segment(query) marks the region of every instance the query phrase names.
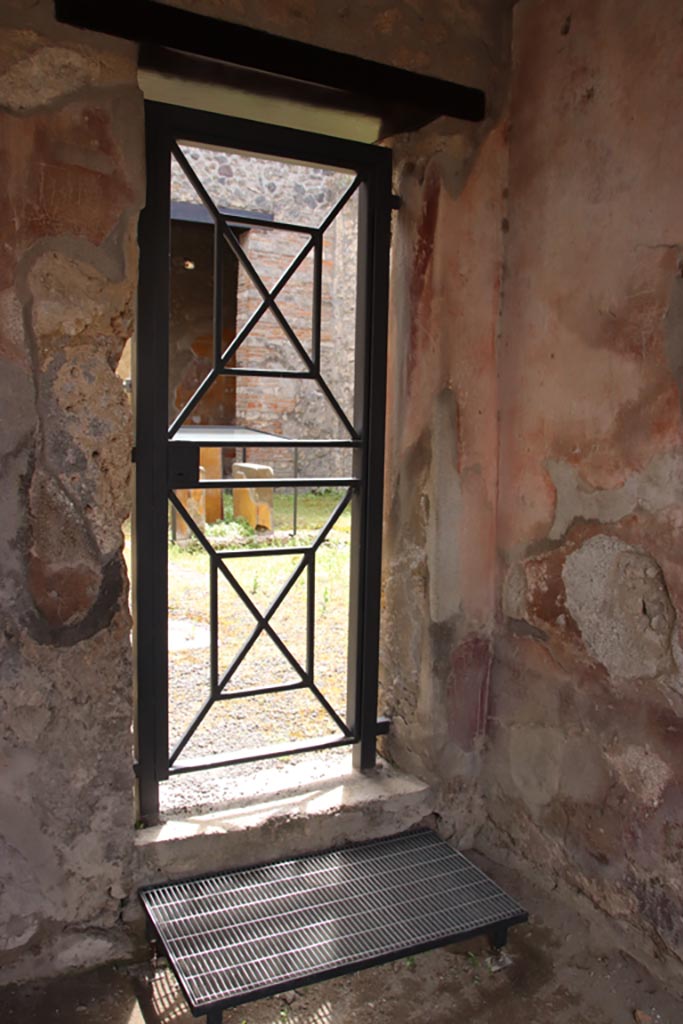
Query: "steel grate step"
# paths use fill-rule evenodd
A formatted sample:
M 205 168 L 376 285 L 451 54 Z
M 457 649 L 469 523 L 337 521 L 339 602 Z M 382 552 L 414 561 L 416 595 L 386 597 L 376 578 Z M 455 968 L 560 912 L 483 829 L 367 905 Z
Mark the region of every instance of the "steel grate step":
M 220 1020 L 221 1009 L 481 933 L 490 933 L 496 945 L 504 944 L 508 927 L 526 921 L 528 914 L 480 869 L 428 829 L 316 855 L 192 880 L 144 888 L 139 893 L 149 919 L 194 1014 Z

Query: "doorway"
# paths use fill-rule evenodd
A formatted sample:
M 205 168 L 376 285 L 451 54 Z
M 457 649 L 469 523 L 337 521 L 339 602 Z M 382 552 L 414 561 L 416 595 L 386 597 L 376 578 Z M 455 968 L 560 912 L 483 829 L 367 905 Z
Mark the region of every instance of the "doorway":
M 160 104 L 146 103 L 148 200 L 141 219 L 139 308 L 133 372 L 136 425 L 133 554 L 137 706 L 136 745 L 140 819 L 148 824 L 159 817 L 159 784 L 171 777 L 341 747 L 352 748 L 354 768 L 365 771 L 374 765 L 377 733 L 387 728 L 377 717 L 377 691 L 388 270 L 391 199 L 391 153 L 387 149 Z M 335 608 L 335 630 L 325 632 L 330 606 Z

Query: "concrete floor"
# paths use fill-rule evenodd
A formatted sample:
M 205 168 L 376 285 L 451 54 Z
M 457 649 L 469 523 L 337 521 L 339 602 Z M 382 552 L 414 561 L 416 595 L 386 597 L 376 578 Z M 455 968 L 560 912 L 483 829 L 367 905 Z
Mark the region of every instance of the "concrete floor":
M 522 878 L 478 859 L 482 866 L 531 911 L 531 924 L 513 930 L 508 950 L 512 963 L 500 971 L 492 971 L 483 941 L 437 950 L 237 1008 L 224 1014 L 224 1024 L 469 1024 L 634 1024 L 682 1024 L 683 1000 L 666 991 L 637 963 L 614 946 L 610 947 L 593 927 L 556 901 L 539 895 Z M 47 983 L 12 986 L 0 991 L 0 1024 L 189 1024 L 192 1019 L 172 975 L 160 963 L 154 971 L 147 965 L 103 969 Z

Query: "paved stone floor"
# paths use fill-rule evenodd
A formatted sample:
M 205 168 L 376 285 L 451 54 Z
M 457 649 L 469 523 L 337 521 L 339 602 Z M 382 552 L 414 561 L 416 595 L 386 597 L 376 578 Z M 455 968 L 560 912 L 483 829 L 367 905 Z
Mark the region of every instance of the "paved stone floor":
M 525 881 L 503 869 L 481 862 L 483 867 L 531 910 L 532 922 L 513 931 L 508 949 L 511 963 L 502 970 L 492 971 L 484 942 L 442 949 L 247 1005 L 225 1013 L 224 1024 L 448 1024 L 634 1024 L 682 1024 L 683 1000 L 668 992 L 641 967 L 566 907 L 533 891 Z M 104 969 L 47 983 L 13 986 L 0 991 L 0 1024 L 189 1024 L 193 1020 L 171 975 L 161 963 L 153 970 L 147 965 Z

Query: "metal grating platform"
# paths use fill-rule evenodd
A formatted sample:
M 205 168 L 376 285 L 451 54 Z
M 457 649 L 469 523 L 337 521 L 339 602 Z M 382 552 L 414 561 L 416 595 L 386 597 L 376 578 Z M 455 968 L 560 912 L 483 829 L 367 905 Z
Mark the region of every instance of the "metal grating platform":
M 528 914 L 476 866 L 430 831 L 421 831 L 326 853 L 189 881 L 146 888 L 140 894 L 144 907 L 195 1016 L 211 1013 L 211 1019 L 220 1020 L 221 1009 L 290 988 L 373 965 L 481 933 L 490 933 L 496 946 L 504 944 L 508 927 L 526 921 Z

